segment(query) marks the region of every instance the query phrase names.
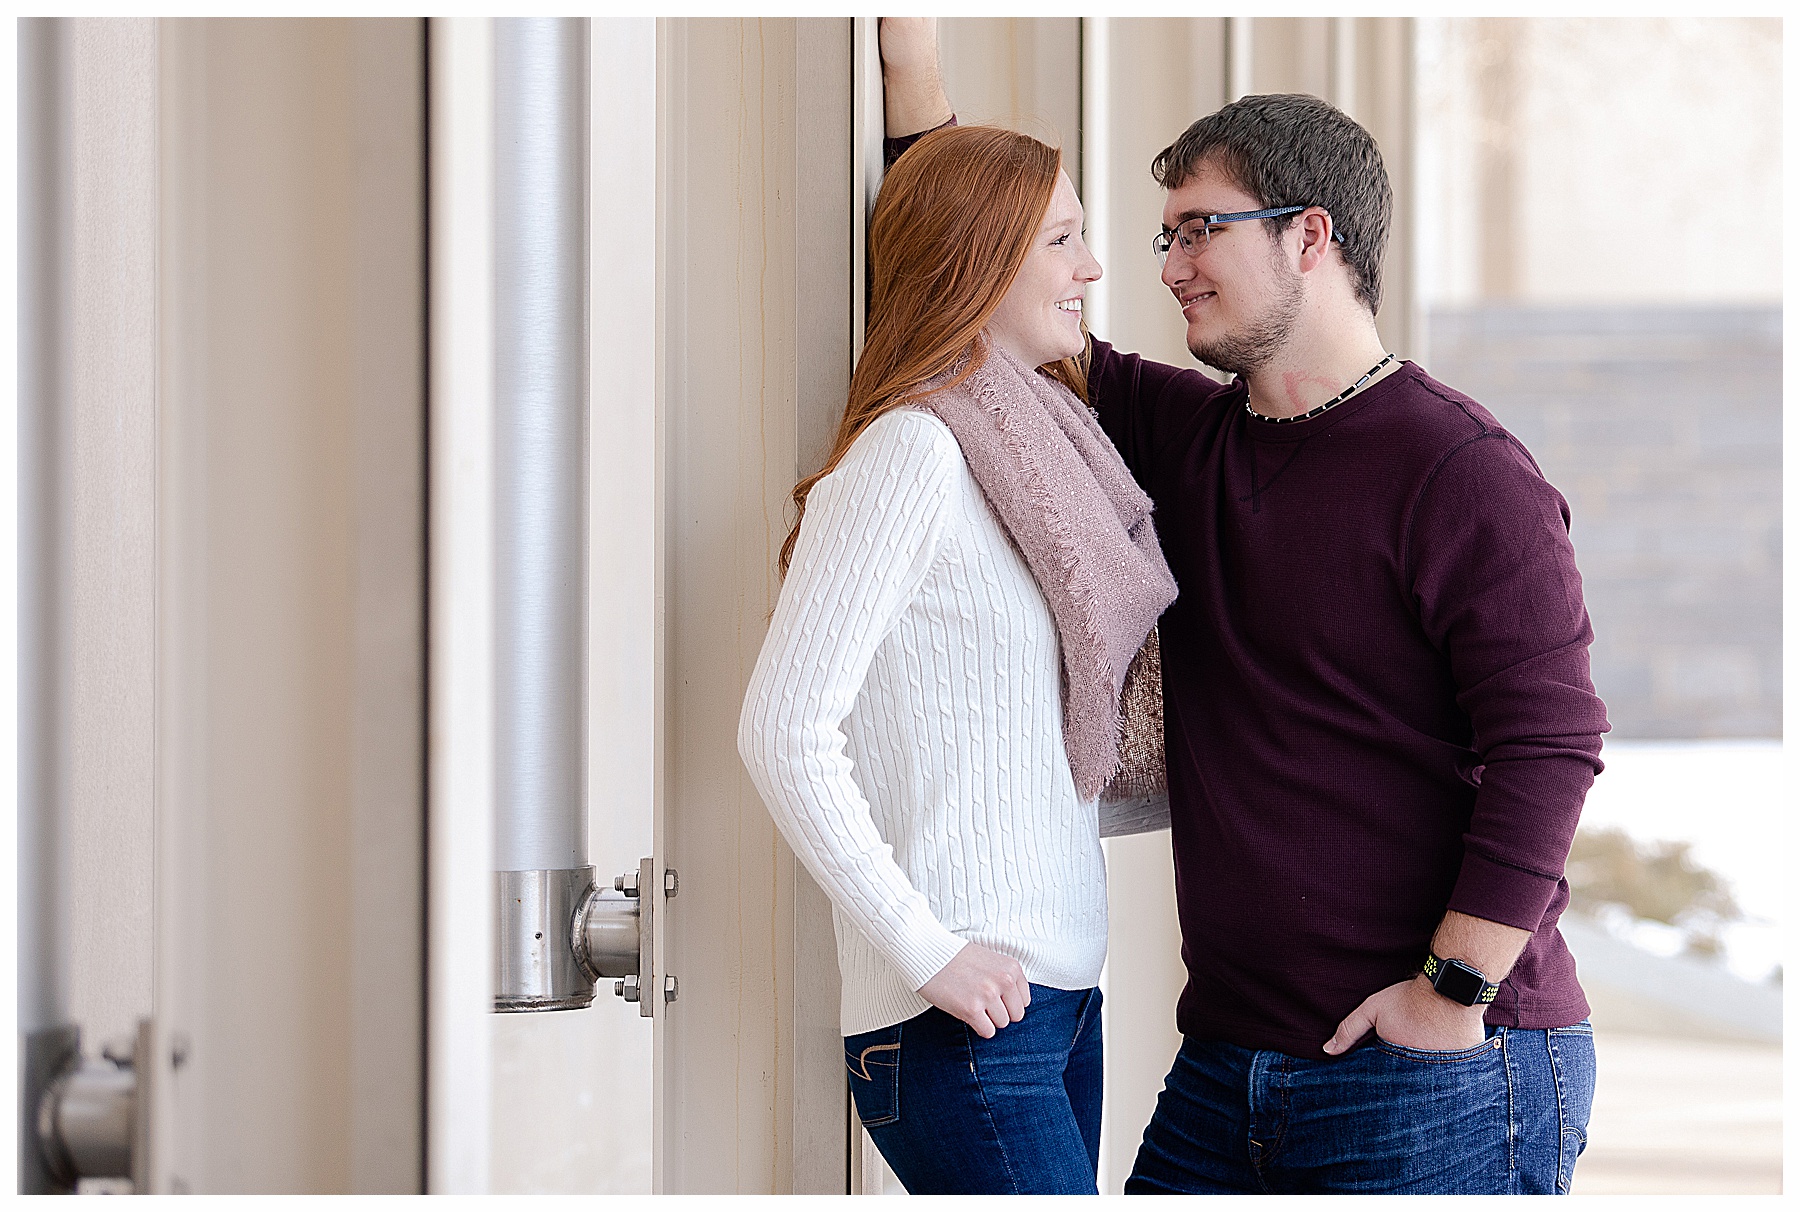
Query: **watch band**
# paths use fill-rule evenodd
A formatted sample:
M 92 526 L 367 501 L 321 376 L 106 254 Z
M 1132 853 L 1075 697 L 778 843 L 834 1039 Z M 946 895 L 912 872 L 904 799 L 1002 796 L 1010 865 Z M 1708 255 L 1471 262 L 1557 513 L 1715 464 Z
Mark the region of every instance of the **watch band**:
M 1429 951 L 1422 970 L 1437 993 L 1456 1003 L 1466 1006 L 1487 1005 L 1495 1001 L 1499 990 L 1499 984 L 1488 981 L 1486 976 L 1476 968 L 1460 960 L 1444 959 Z

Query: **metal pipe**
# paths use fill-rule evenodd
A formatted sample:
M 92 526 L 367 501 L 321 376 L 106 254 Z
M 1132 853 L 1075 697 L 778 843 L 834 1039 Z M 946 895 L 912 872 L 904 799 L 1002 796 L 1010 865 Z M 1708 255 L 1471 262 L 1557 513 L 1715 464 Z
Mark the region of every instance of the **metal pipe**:
M 619 978 L 639 974 L 641 954 L 641 898 L 608 898 L 595 891 L 586 901 L 578 917 L 575 938 L 579 959 L 592 978 Z
M 19 23 L 18 402 L 18 747 L 18 1014 L 21 1033 L 59 1025 L 68 1020 L 66 954 L 64 802 L 68 790 L 64 747 L 66 579 L 61 556 L 66 549 L 67 420 L 71 408 L 70 289 L 72 107 L 69 34 L 64 18 L 22 18 Z
M 587 863 L 585 795 L 587 320 L 587 20 L 518 18 L 495 22 L 495 173 L 497 688 L 497 870 L 571 870 Z
M 139 1116 L 138 1079 L 134 1069 L 104 1061 L 89 1061 L 59 1077 L 41 1101 L 35 1121 L 39 1139 L 59 1180 L 72 1189 L 80 1178 L 133 1178 Z
M 593 988 L 575 957 L 573 914 L 592 879 L 587 864 L 585 779 L 588 316 L 588 22 L 584 19 L 510 18 L 494 23 L 494 143 L 496 780 L 495 863 L 500 880 L 496 947 L 497 1009 L 563 1009 L 591 1002 Z
M 67 19 L 25 17 L 18 22 L 18 564 L 17 1007 L 21 1064 L 18 1124 L 19 1191 L 30 1194 L 71 1189 L 50 1170 L 37 1140 L 37 1109 L 46 1087 L 79 1059 L 79 1031 L 69 1019 L 67 965 L 70 952 L 65 808 L 68 794 L 66 696 L 68 592 L 66 495 L 73 366 L 71 351 L 73 81 L 71 31 Z
M 584 867 L 566 870 L 497 872 L 500 939 L 496 952 L 497 974 L 496 1009 L 505 1012 L 575 1009 L 589 1005 L 594 997 L 593 979 L 585 972 L 576 951 L 576 922 L 594 892 L 594 868 Z

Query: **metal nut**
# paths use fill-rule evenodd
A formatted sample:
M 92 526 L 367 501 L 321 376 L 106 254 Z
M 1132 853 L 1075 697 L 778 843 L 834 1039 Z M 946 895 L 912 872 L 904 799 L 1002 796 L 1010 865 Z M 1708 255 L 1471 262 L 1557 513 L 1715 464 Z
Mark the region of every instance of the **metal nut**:
M 668 867 L 664 872 L 663 884 L 666 898 L 674 898 L 678 892 L 679 883 L 677 870 Z
M 621 892 L 628 897 L 639 897 L 639 878 L 637 872 L 628 872 L 616 877 L 613 884 L 614 890 Z
M 623 978 L 615 984 L 615 988 L 627 1003 L 636 1003 L 640 1001 L 641 992 L 637 976 L 631 975 Z

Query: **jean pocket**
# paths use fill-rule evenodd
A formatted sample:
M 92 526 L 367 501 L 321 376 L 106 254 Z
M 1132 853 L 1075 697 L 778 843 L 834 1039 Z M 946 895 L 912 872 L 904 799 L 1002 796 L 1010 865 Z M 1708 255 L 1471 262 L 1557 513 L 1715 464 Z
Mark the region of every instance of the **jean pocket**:
M 1400 1059 L 1426 1064 L 1454 1064 L 1472 1061 L 1493 1055 L 1497 1057 L 1502 1044 L 1498 1035 L 1470 1048 L 1442 1051 L 1417 1049 L 1395 1044 L 1376 1035 L 1373 1046 L 1385 1054 Z
M 902 1024 L 894 1025 L 844 1038 L 845 1060 L 858 1117 L 865 1128 L 873 1128 L 897 1122 L 900 1117 L 900 1057 Z

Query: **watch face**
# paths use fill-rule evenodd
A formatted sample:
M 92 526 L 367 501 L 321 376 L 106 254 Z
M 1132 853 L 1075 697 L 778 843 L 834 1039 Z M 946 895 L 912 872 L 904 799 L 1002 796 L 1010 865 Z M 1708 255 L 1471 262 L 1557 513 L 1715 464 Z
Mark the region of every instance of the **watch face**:
M 1487 982 L 1481 973 L 1461 961 L 1444 959 L 1439 973 L 1433 984 L 1436 991 L 1453 1001 L 1473 1007 Z

